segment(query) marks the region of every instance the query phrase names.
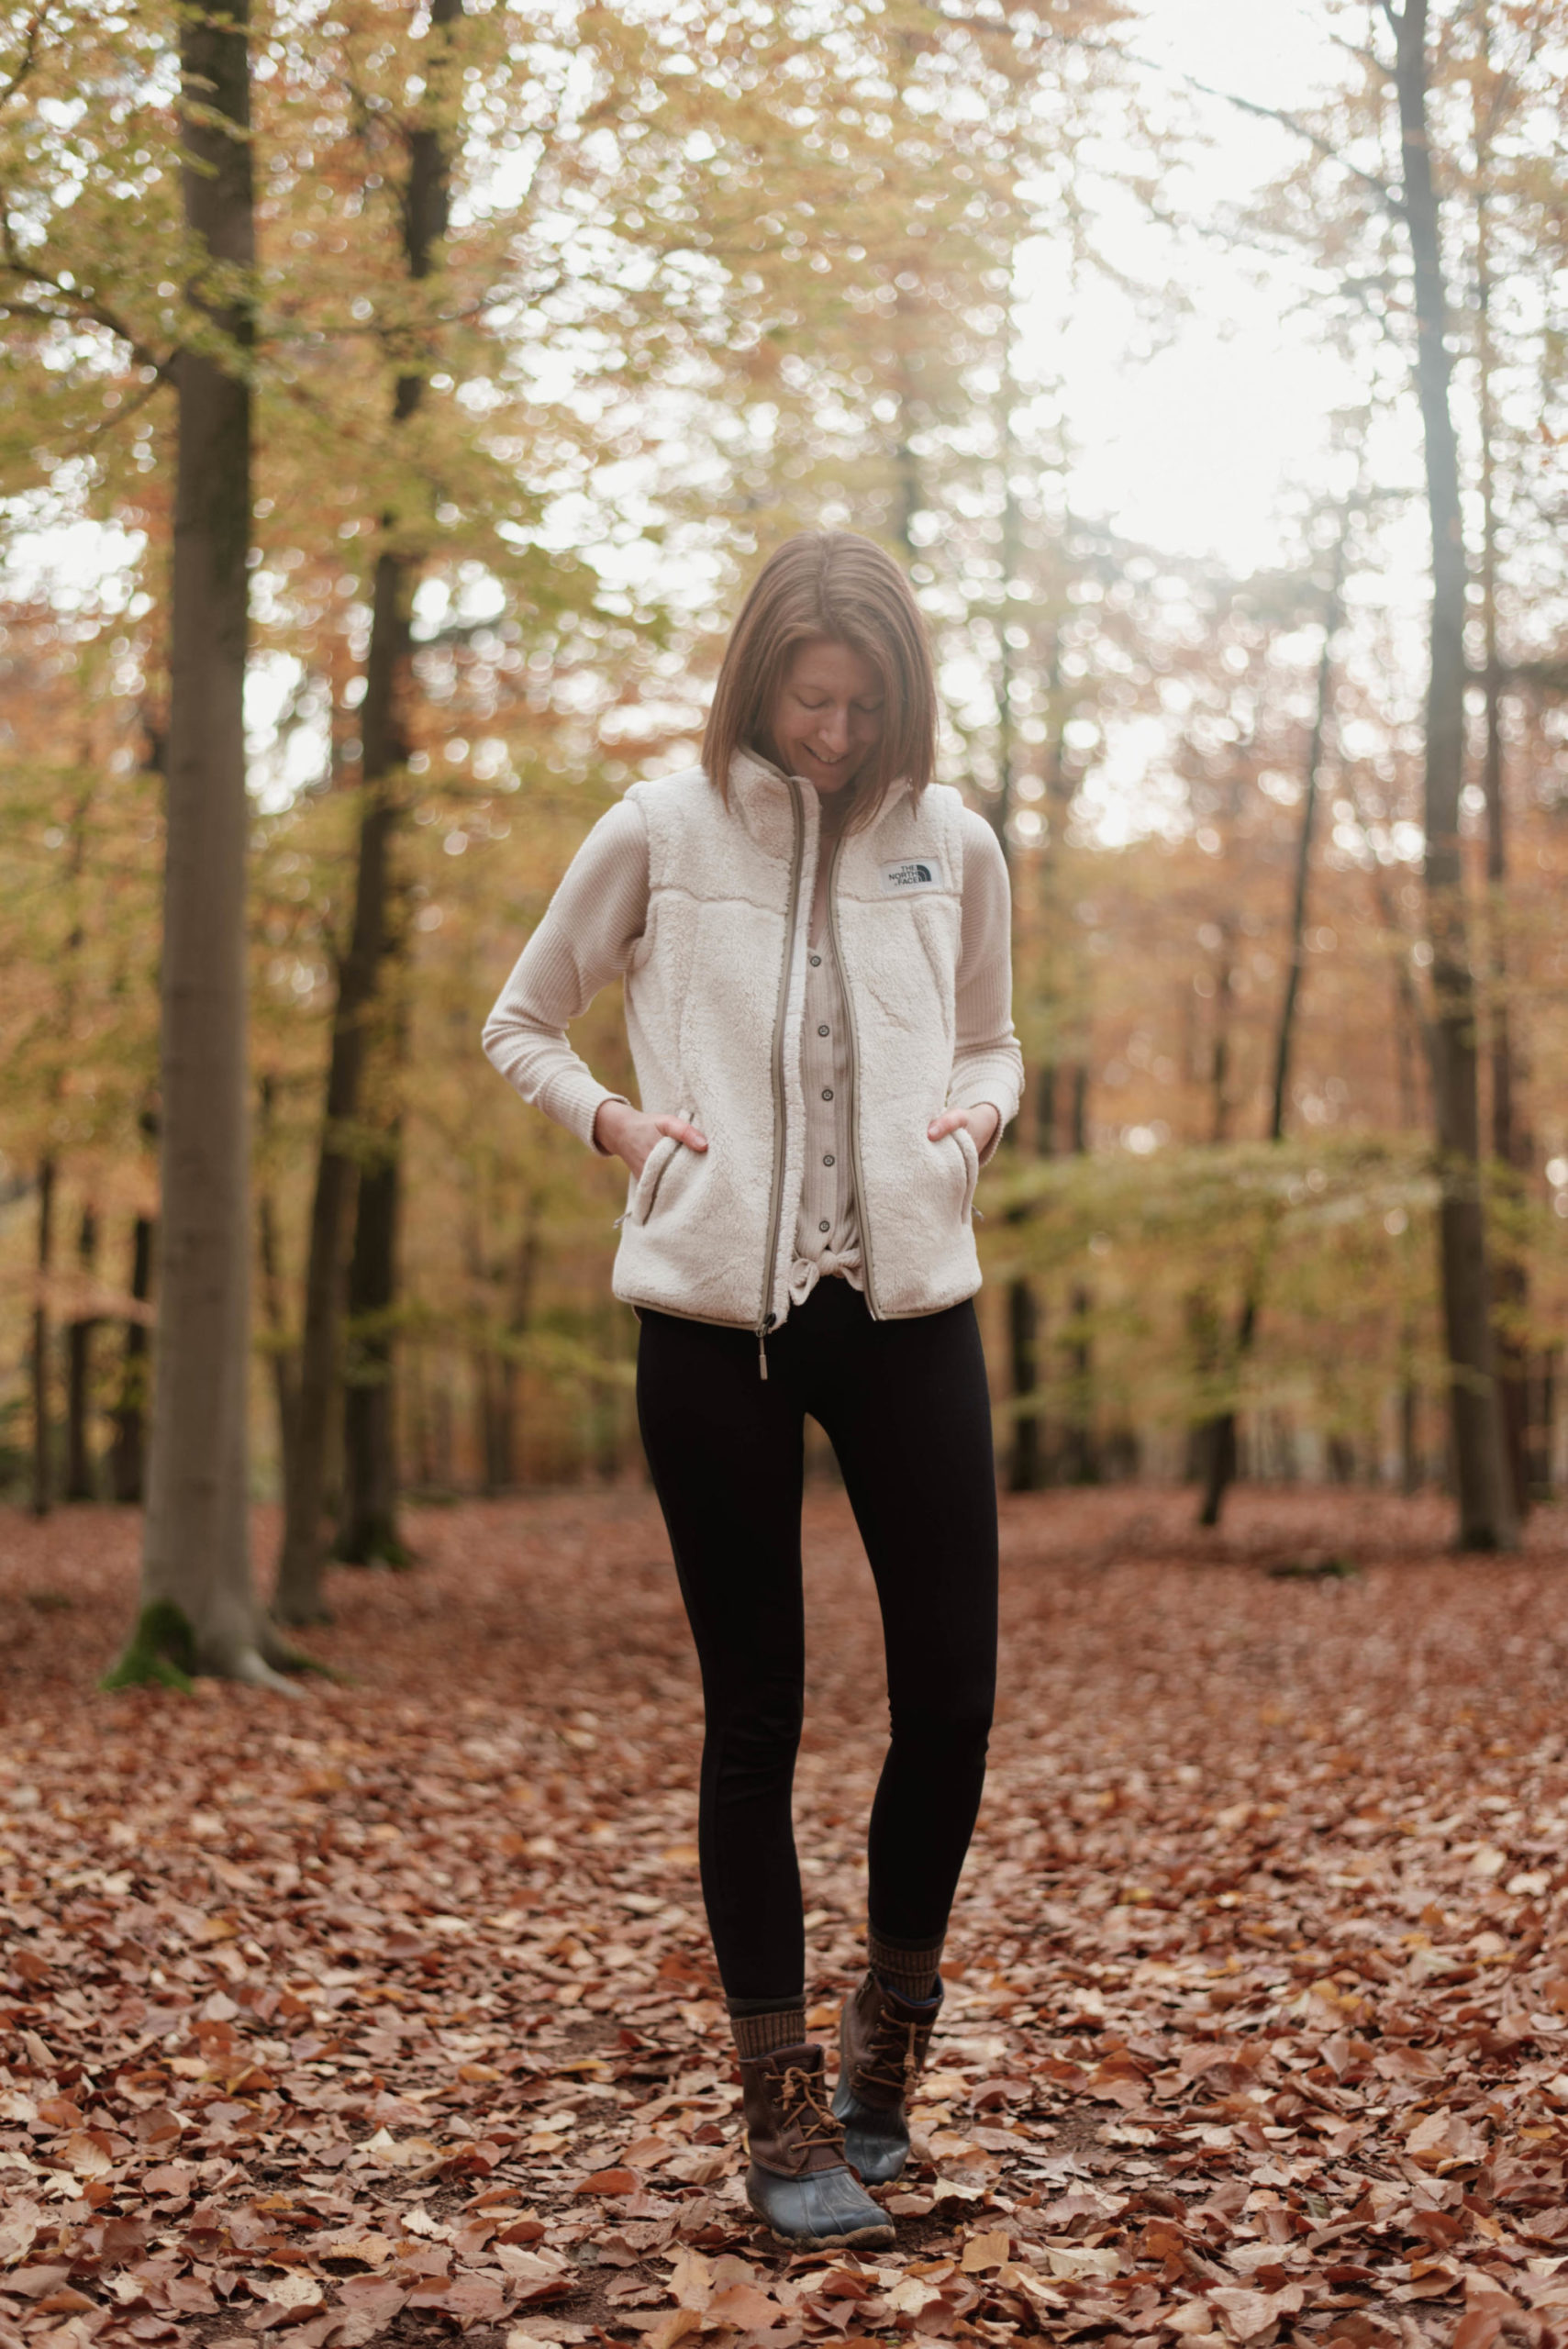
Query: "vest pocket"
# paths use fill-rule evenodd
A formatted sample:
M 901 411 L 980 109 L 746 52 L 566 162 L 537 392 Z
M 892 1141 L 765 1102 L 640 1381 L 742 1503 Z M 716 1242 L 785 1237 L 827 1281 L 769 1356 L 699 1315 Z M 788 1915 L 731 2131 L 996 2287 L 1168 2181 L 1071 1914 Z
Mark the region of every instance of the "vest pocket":
M 949 1138 L 958 1146 L 964 1167 L 964 1186 L 960 1213 L 960 1221 L 967 1223 L 972 1217 L 980 1168 L 978 1149 L 967 1127 L 958 1127 Z
M 628 1220 L 639 1227 L 648 1220 L 666 1174 L 675 1156 L 688 1147 L 673 1136 L 664 1135 L 654 1146 L 634 1187 L 628 1212 Z M 687 1122 L 695 1122 L 695 1111 L 685 1109 L 680 1113 Z

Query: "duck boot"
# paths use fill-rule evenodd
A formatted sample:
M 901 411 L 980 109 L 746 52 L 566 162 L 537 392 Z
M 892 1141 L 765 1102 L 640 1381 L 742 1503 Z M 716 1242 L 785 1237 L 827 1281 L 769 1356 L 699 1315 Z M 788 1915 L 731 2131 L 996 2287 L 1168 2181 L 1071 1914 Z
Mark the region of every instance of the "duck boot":
M 894 2242 L 894 2229 L 880 2207 L 868 2196 L 845 2162 L 843 2132 L 827 2099 L 823 2047 L 804 2043 L 743 2060 L 740 2065 L 750 2159 L 746 2188 L 750 2206 L 783 2242 L 801 2248 L 886 2247 Z
M 900 2176 L 909 2154 L 908 2104 L 927 2054 L 942 1997 L 940 1981 L 933 1999 L 917 2004 L 905 2000 L 869 1970 L 857 1991 L 845 2004 L 841 2021 L 840 2077 L 832 2110 L 844 2127 L 846 2159 L 867 2185 L 884 2185 Z

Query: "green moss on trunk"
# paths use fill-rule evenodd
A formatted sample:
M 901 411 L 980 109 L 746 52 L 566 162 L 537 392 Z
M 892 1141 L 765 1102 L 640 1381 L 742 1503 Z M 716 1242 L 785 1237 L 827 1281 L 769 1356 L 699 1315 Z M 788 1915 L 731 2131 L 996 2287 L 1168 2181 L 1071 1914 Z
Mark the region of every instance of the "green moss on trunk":
M 182 1609 L 171 1600 L 153 1601 L 142 1609 L 124 1654 L 99 1685 L 106 1692 L 142 1686 L 161 1686 L 190 1694 L 196 1667 L 196 1644 L 194 1628 Z

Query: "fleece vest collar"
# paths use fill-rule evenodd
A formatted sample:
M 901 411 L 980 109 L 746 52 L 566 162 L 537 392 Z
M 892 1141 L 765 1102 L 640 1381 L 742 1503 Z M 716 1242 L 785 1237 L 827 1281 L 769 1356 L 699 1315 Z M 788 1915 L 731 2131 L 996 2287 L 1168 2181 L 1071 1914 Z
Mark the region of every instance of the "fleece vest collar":
M 788 1270 L 804 1174 L 806 1117 L 800 1063 L 807 930 L 821 841 L 817 794 L 756 756 L 735 759 L 726 802 L 699 768 L 630 787 L 647 822 L 650 849 L 649 918 L 625 977 L 628 1029 L 644 1108 L 676 1112 L 700 1126 L 710 1145 L 702 1154 L 662 1138 L 630 1190 L 616 1267 L 615 1294 L 633 1304 L 767 1333 L 788 1316 Z M 868 829 L 843 837 L 832 852 L 827 914 L 842 975 L 852 1060 L 851 1141 L 867 1304 L 875 1319 L 905 1318 L 935 1311 L 972 1296 L 981 1284 L 971 1219 L 979 1159 L 966 1129 L 932 1143 L 925 1128 L 946 1105 L 952 1076 L 962 884 L 962 799 L 951 787 L 933 785 L 917 796 L 899 787 Z

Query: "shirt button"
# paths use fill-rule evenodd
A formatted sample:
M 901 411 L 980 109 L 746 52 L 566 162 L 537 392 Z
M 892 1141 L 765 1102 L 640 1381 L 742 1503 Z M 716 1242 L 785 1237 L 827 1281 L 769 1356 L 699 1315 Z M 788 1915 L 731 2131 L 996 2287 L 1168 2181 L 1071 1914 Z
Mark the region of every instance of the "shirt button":
M 818 1229 L 820 1233 L 827 1234 L 830 1229 L 829 1221 L 824 1220 L 819 1222 Z
M 821 1097 L 825 1101 L 831 1101 L 833 1097 L 833 1092 L 831 1088 L 824 1088 Z
M 820 955 L 813 953 L 809 958 L 810 963 L 813 967 L 820 966 L 821 959 Z
M 825 1038 L 828 1036 L 830 1031 L 828 1026 L 825 1024 L 820 1024 L 817 1029 L 817 1032 L 819 1036 Z
M 832 1167 L 836 1162 L 833 1154 L 829 1153 L 825 1155 L 823 1161 L 824 1165 L 828 1167 Z

